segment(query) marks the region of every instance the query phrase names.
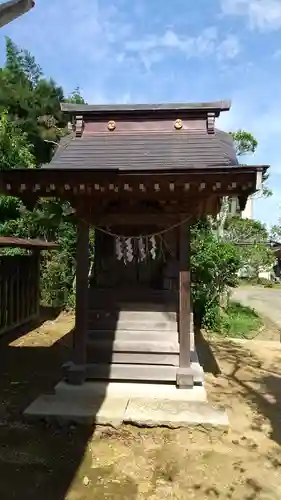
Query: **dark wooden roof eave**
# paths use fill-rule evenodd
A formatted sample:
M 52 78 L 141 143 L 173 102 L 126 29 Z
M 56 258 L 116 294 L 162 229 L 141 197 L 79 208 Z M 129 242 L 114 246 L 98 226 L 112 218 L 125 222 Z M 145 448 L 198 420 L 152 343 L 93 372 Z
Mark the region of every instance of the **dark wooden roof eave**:
M 186 189 L 191 185 L 197 185 L 200 191 L 201 185 L 214 184 L 213 188 L 216 192 L 218 183 L 221 197 L 229 194 L 225 191 L 232 191 L 232 195 L 243 196 L 252 194 L 257 190 L 262 178 L 262 174 L 267 170 L 268 165 L 235 165 L 230 167 L 223 166 L 198 168 L 153 171 L 149 170 L 103 170 L 71 168 L 67 169 L 56 169 L 52 168 L 40 169 L 26 169 L 4 170 L 0 171 L 0 193 L 15 196 L 20 196 L 24 202 L 34 204 L 39 197 L 61 197 L 63 191 L 64 195 L 76 196 L 91 192 L 98 196 L 104 192 L 114 196 L 115 184 L 119 184 L 125 197 L 131 194 L 130 184 L 137 185 L 142 197 L 148 196 L 146 189 L 142 189 L 144 184 L 153 184 L 155 190 L 159 192 L 159 186 L 164 183 L 168 189 L 172 189 L 170 184 L 175 183 L 182 186 Z M 98 195 L 100 185 L 106 184 L 107 188 L 102 188 Z M 201 194 L 204 198 L 204 190 Z M 117 191 L 121 194 L 118 187 Z
M 0 5 L 0 27 L 2 27 L 14 20 L 20 16 L 26 13 L 30 10 L 35 6 L 35 2 L 32 0 L 11 0 Z
M 0 247 L 4 247 L 21 248 L 33 250 L 50 250 L 58 248 L 58 244 L 54 242 L 49 242 L 44 240 L 38 239 L 27 239 L 12 237 L 0 236 Z
M 179 112 L 184 113 L 193 113 L 197 114 L 213 112 L 217 116 L 219 116 L 220 112 L 229 110 L 231 106 L 231 100 L 227 99 L 225 100 L 210 102 L 184 103 L 140 104 L 115 104 L 95 105 L 85 104 L 61 103 L 61 111 L 76 115 L 80 114 L 84 116 L 88 115 L 97 116 L 104 116 L 112 114 L 123 115 L 134 114 L 134 117 L 151 114 L 157 114 L 157 116 L 165 115 L 169 113 Z
M 260 171 L 265 173 L 271 165 L 264 165 L 260 164 L 256 165 L 247 165 L 238 164 L 225 166 L 213 165 L 205 166 L 207 165 L 197 165 L 192 168 L 177 168 L 172 170 L 163 168 L 155 170 L 147 169 L 138 170 L 125 168 L 103 169 L 75 168 L 55 168 L 49 167 L 45 168 L 33 169 L 20 168 L 11 170 L 12 169 L 2 169 L 0 172 L 0 190 L 1 188 L 1 183 L 6 176 L 23 182 L 26 180 L 31 180 L 37 181 L 40 177 L 44 177 L 53 175 L 66 176 L 67 173 L 72 174 L 84 173 L 93 176 L 97 175 L 106 177 L 110 174 L 117 176 L 120 175 L 127 175 L 140 176 L 152 174 L 153 176 L 158 175 L 185 175 L 198 173 L 202 178 L 202 175 L 217 174 L 227 175 L 231 173 L 248 173 Z

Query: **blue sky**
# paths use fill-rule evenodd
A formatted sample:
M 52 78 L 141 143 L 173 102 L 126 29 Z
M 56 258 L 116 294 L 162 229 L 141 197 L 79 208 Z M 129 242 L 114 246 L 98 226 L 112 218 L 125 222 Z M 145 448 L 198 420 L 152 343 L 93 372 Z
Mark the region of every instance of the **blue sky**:
M 267 224 L 276 223 L 281 213 L 281 0 L 184 0 L 165 1 L 161 0 L 36 0 L 36 7 L 30 12 L 2 29 L 0 39 L 0 58 L 4 62 L 4 37 L 8 34 L 20 47 L 29 49 L 43 69 L 45 74 L 52 77 L 69 93 L 78 85 L 88 103 L 203 101 L 228 98 L 232 99 L 232 109 L 218 120 L 218 126 L 228 131 L 243 128 L 253 133 L 260 144 L 255 156 L 247 158 L 248 163 L 270 164 L 270 186 L 274 195 L 266 200 L 256 200 L 253 215 Z

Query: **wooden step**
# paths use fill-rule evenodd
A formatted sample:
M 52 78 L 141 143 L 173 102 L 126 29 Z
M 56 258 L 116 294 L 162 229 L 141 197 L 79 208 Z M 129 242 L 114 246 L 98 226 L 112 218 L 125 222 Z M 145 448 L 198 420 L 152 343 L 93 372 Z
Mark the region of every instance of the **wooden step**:
M 172 341 L 139 341 L 131 340 L 127 341 L 121 340 L 115 340 L 111 342 L 107 340 L 103 340 L 87 339 L 87 347 L 95 348 L 100 351 L 104 350 L 112 352 L 123 352 L 164 353 L 179 353 L 179 343 Z
M 157 321 L 150 320 L 148 321 L 120 320 L 115 321 L 110 319 L 103 320 L 95 319 L 93 320 L 89 320 L 88 325 L 91 330 L 95 329 L 104 330 L 121 330 L 154 331 L 171 331 L 178 332 L 178 326 L 177 322 L 171 321 Z
M 118 352 L 100 351 L 95 349 L 87 348 L 87 363 L 105 363 L 109 365 L 112 364 L 136 364 L 140 366 L 145 365 L 177 366 L 179 366 L 179 354 L 158 353 L 132 352 Z
M 125 309 L 107 311 L 99 309 L 90 309 L 88 315 L 89 321 L 93 321 L 97 320 L 102 321 L 109 321 L 113 322 L 120 321 L 147 321 L 170 322 L 177 323 L 177 313 L 170 311 L 157 311 L 150 309 L 152 310 L 123 310 Z
M 176 342 L 171 342 L 135 341 L 114 341 L 114 342 L 98 340 L 88 340 L 87 345 L 87 362 L 90 363 L 100 362 L 113 363 L 146 364 L 171 365 L 178 366 L 179 362 L 179 344 Z
M 80 373 L 85 374 L 86 380 L 117 380 L 136 381 L 141 381 L 173 382 L 176 383 L 176 375 L 179 367 L 170 365 L 144 364 L 120 363 L 105 363 L 99 362 L 97 363 L 89 363 L 85 365 L 76 365 L 72 363 L 64 365 L 65 376 L 70 383 L 77 384 L 77 373 L 80 381 Z M 204 374 L 201 367 L 196 363 L 192 363 L 189 369 L 190 375 L 190 386 L 193 386 L 194 382 L 201 385 L 204 380 Z
M 103 379 L 110 380 L 108 379 L 121 380 L 137 380 L 172 381 L 176 381 L 177 366 L 152 365 L 146 364 L 137 365 L 139 364 L 110 364 L 92 363 L 86 365 L 86 378 L 91 379 Z
M 163 342 L 161 341 L 170 342 L 178 342 L 179 335 L 177 331 L 162 331 L 152 330 L 154 331 L 146 330 L 112 330 L 88 329 L 88 340 L 107 340 L 112 342 L 115 341 L 150 341 Z

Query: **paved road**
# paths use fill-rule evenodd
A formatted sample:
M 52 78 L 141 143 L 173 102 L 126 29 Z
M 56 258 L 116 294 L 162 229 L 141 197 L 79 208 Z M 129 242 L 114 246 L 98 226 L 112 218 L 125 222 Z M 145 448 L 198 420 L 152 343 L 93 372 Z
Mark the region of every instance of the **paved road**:
M 277 326 L 281 328 L 281 290 L 277 289 L 273 289 L 256 287 L 242 287 L 234 290 L 232 297 L 239 302 L 244 305 L 251 307 L 261 314 L 273 321 Z

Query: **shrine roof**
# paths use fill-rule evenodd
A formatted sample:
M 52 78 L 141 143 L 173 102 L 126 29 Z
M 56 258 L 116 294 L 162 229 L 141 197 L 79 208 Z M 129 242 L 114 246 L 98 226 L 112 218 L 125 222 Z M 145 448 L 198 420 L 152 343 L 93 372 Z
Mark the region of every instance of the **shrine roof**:
M 89 115 L 100 115 L 104 116 L 109 114 L 120 115 L 130 115 L 136 118 L 141 115 L 150 115 L 161 116 L 178 112 L 185 114 L 205 114 L 209 112 L 215 113 L 215 116 L 219 116 L 221 111 L 228 111 L 231 106 L 231 100 L 220 100 L 222 101 L 207 102 L 185 103 L 136 104 L 112 104 L 94 105 L 86 104 L 62 103 L 61 106 L 62 111 L 74 114 Z
M 188 129 L 176 131 L 159 130 L 149 131 L 145 130 L 133 131 L 128 130 L 121 133 L 102 132 L 84 133 L 80 138 L 72 134 L 63 138 L 51 162 L 43 167 L 55 169 L 117 170 L 132 170 L 136 171 L 147 170 L 171 170 L 198 169 L 216 167 L 229 168 L 239 165 L 232 139 L 229 134 L 216 129 L 212 134 L 203 129 L 199 130 Z

